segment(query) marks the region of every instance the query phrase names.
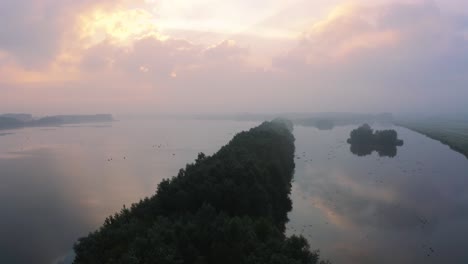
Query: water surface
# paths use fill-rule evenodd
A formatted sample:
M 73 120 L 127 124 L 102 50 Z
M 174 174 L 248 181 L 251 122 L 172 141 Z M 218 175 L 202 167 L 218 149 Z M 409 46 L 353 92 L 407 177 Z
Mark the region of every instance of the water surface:
M 320 248 L 323 255 L 336 264 L 353 263 L 468 263 L 468 253 L 466 249 L 468 242 L 468 160 L 460 154 L 453 151 L 438 142 L 403 128 L 395 128 L 405 144 L 397 149 L 396 157 L 381 157 L 375 152 L 371 155 L 360 157 L 352 153 L 349 146 L 345 141 L 354 127 L 338 127 L 330 131 L 320 131 L 313 128 L 295 127 L 297 157 L 296 162 L 296 172 L 292 195 L 294 206 L 288 226 L 288 233 L 301 233 L 308 238 L 313 248 Z

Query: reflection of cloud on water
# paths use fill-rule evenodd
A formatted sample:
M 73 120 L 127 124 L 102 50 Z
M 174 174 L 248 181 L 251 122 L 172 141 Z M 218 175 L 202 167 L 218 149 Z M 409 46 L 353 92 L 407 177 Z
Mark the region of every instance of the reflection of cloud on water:
M 466 193 L 447 192 L 448 186 L 435 185 L 431 180 L 423 180 L 415 176 L 403 180 L 412 187 L 407 186 L 401 182 L 406 175 L 395 175 L 395 180 L 383 185 L 373 185 L 372 178 L 381 176 L 372 175 L 347 174 L 337 169 L 325 169 L 311 169 L 306 171 L 314 173 L 302 178 L 298 177 L 297 190 L 307 201 L 320 211 L 331 225 L 316 225 L 306 232 L 313 234 L 319 233 L 321 238 L 328 236 L 327 241 L 313 240 L 316 247 L 324 247 L 326 253 L 337 258 L 337 263 L 392 263 L 392 261 L 381 258 L 389 255 L 388 250 L 398 252 L 393 263 L 421 263 L 420 258 L 427 259 L 426 263 L 440 263 L 441 255 L 449 263 L 468 257 L 459 255 L 460 246 L 466 237 L 461 231 L 465 227 L 468 216 Z M 431 255 L 429 260 L 427 256 L 429 247 L 435 248 L 438 255 Z M 303 222 L 317 222 L 317 215 L 309 214 L 310 219 Z
M 81 200 L 80 199 L 79 204 L 85 207 L 91 208 L 94 207 L 98 207 L 103 206 L 103 202 L 97 199 L 89 198 L 85 198 Z
M 348 175 L 342 171 L 335 171 L 330 177 L 334 183 L 337 189 L 344 191 L 349 190 L 352 194 L 352 195 L 361 197 L 364 199 L 379 201 L 386 203 L 392 203 L 397 200 L 397 196 L 395 192 L 387 188 L 376 186 L 368 185 L 370 184 L 364 185 L 356 181 Z
M 0 159 L 16 159 L 26 157 L 30 157 L 36 155 L 40 155 L 39 153 L 43 151 L 55 149 L 58 149 L 58 147 L 53 145 L 45 144 L 29 144 L 31 145 L 23 146 L 16 146 L 14 149 L 5 151 L 4 152 L 0 152 Z
M 312 248 L 320 248 L 322 256 L 337 264 L 348 263 L 375 264 L 409 263 L 460 263 L 468 259 L 466 244 L 468 216 L 468 190 L 466 182 L 468 163 L 457 154 L 437 142 L 422 137 L 418 134 L 402 129 L 398 130 L 407 143 L 404 147 L 398 149 L 398 155 L 394 159 L 382 158 L 375 153 L 366 158 L 358 158 L 350 154 L 348 145 L 342 145 L 339 140 L 348 136 L 350 131 L 337 129 L 318 138 L 313 129 L 306 131 L 296 137 L 297 153 L 303 153 L 304 158 L 296 161 L 295 183 L 293 185 L 293 210 L 290 215 L 289 230 L 302 234 L 309 240 Z M 434 253 L 428 248 L 434 248 Z
M 401 201 L 401 197 L 406 197 L 396 189 L 374 184 L 367 177 L 360 181 L 351 177 L 341 169 L 331 168 L 328 172 L 316 170 L 311 166 L 305 165 L 305 175 L 309 175 L 309 178 L 298 179 L 298 187 L 302 196 L 316 207 L 322 211 L 329 221 L 339 228 L 349 230 L 349 231 L 365 227 L 369 227 L 398 230 L 409 230 L 423 227 L 428 230 L 434 228 L 432 223 L 425 223 L 421 220 L 425 214 L 421 209 L 410 203 Z
M 72 264 L 75 258 L 75 254 L 73 250 L 72 250 L 69 252 L 64 256 L 59 257 L 50 264 Z
M 350 241 L 337 241 L 333 247 L 334 251 L 341 252 L 342 256 L 346 259 L 346 263 L 379 263 L 381 262 L 375 254 L 375 248 L 368 244 L 362 241 L 359 243 L 350 243 Z
M 316 170 L 312 165 L 305 165 L 305 174 L 310 176 L 307 178 L 297 180 L 302 181 L 299 185 L 304 193 L 313 193 L 315 196 L 318 192 L 322 197 L 326 196 L 328 197 L 333 196 L 337 198 L 347 193 L 348 196 L 359 197 L 368 200 L 381 201 L 385 203 L 395 203 L 398 199 L 398 195 L 395 191 L 385 187 L 369 184 L 372 182 L 359 182 L 351 177 L 344 170 L 333 168 L 327 171 L 322 171 Z
M 356 227 L 343 215 L 342 215 L 329 204 L 325 201 L 319 197 L 312 197 L 311 199 L 310 197 L 310 202 L 317 208 L 322 211 L 323 215 L 327 218 L 330 223 L 337 227 L 341 229 L 350 230 L 354 229 Z

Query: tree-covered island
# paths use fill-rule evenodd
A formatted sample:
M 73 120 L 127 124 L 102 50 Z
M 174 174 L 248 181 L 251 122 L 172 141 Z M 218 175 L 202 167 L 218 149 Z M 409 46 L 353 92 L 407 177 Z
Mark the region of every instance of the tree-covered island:
M 392 157 L 396 156 L 397 152 L 397 146 L 401 146 L 404 144 L 403 140 L 398 139 L 398 133 L 394 130 L 378 130 L 374 131 L 367 123 L 350 132 L 350 138 L 346 141 L 351 145 L 350 149 L 352 153 L 359 156 L 363 156 L 370 155 L 373 151 L 377 151 L 380 156 L 385 156 Z

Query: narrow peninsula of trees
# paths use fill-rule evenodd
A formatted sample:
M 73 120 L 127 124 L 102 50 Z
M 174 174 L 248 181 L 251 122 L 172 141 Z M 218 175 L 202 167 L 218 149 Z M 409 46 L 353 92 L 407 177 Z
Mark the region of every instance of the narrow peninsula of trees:
M 397 152 L 397 146 L 402 146 L 404 142 L 398 138 L 397 132 L 394 130 L 378 130 L 374 131 L 368 124 L 364 124 L 351 132 L 350 137 L 347 141 L 351 146 L 351 152 L 359 156 L 363 156 L 370 155 L 373 151 L 377 151 L 380 156 L 385 156 L 392 157 L 396 156 Z
M 225 146 L 212 156 L 206 156 L 201 152 L 194 164 L 189 164 L 174 177 L 160 182 L 155 195 L 145 199 L 107 218 L 101 228 L 76 242 L 74 247 L 76 254 L 75 264 L 159 263 L 164 264 L 188 263 L 205 264 L 280 263 L 289 264 L 310 264 L 319 262 L 318 253 L 310 251 L 308 243 L 302 236 L 286 237 L 284 233 L 287 220 L 287 214 L 292 208 L 292 203 L 289 197 L 294 169 L 294 137 L 291 132 L 293 123 L 282 120 L 275 120 L 238 134 Z

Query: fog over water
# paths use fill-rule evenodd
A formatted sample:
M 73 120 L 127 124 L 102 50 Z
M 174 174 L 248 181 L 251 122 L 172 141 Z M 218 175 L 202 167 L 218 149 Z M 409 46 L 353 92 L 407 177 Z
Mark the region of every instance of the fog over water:
M 163 179 L 177 174 L 178 170 L 194 160 L 199 152 L 212 154 L 229 141 L 235 133 L 256 126 L 257 122 L 181 120 L 124 120 L 104 126 L 86 125 L 49 128 L 30 128 L 2 132 L 0 139 L 0 195 L 4 212 L 0 221 L 0 263 L 56 263 L 69 254 L 75 240 L 96 229 L 107 216 L 154 192 L 158 183 Z M 398 148 L 395 157 L 380 157 L 376 152 L 366 156 L 358 156 L 352 153 L 346 140 L 354 126 L 345 126 L 327 130 L 296 126 L 294 132 L 296 139 L 296 172 L 292 190 L 293 208 L 287 228 L 287 234 L 302 233 L 314 249 L 320 249 L 324 258 L 328 258 L 334 263 L 468 263 L 468 254 L 465 249 L 468 227 L 468 188 L 465 183 L 468 175 L 468 161 L 462 155 L 435 141 L 403 128 L 394 127 L 405 144 Z

